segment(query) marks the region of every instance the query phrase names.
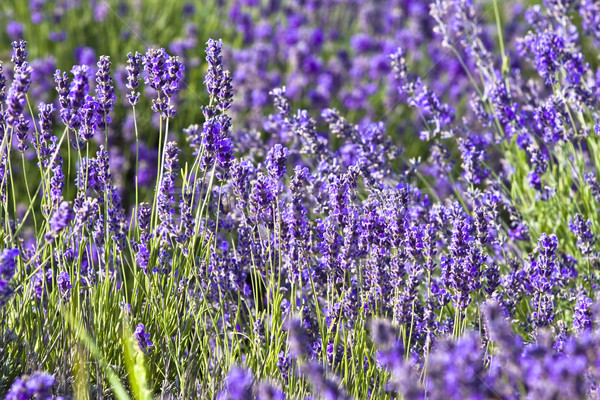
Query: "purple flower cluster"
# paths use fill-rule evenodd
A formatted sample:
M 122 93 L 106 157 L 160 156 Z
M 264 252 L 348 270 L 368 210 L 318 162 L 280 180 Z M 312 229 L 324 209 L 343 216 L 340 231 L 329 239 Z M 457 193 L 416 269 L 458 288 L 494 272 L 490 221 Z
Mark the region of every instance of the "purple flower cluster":
M 226 114 L 231 106 L 233 94 L 232 87 L 232 81 L 229 71 L 224 70 L 221 51 L 223 42 L 209 39 L 206 50 L 206 60 L 208 64 L 208 69 L 204 83 L 210 96 L 210 104 L 202 107 L 205 120 L 201 132 L 198 125 L 192 125 L 186 130 L 191 146 L 199 153 L 204 153 L 200 163 L 205 170 L 214 166 L 219 168 L 220 174 L 224 177 L 228 176 L 234 158 L 233 151 L 233 143 L 230 138 L 231 122 L 231 117 Z
M 175 108 L 170 99 L 179 91 L 185 67 L 177 56 L 169 56 L 164 49 L 149 49 L 143 59 L 144 70 L 146 71 L 147 75 L 145 79 L 145 83 L 157 92 L 157 98 L 152 101 L 152 110 L 160 114 L 163 119 L 173 118 L 175 114 Z M 133 79 L 131 85 L 137 76 L 139 67 L 136 60 L 133 60 L 130 73 Z
M 47 104 L 42 102 L 38 105 L 39 115 L 39 133 L 34 143 L 41 166 L 45 168 L 49 165 L 50 161 L 55 157 L 54 152 L 57 138 L 53 134 L 52 130 L 54 107 L 52 104 Z
M 146 332 L 145 324 L 141 323 L 136 326 L 134 333 L 134 336 L 137 340 L 141 350 L 147 354 L 151 352 L 153 345 L 153 343 L 150 338 L 150 334 Z
M 575 218 L 569 221 L 569 228 L 577 238 L 577 245 L 582 255 L 590 255 L 595 253 L 594 247 L 597 240 L 591 230 L 591 226 L 592 224 L 589 218 L 586 222 L 580 213 L 575 215 Z
M 482 269 L 485 258 L 482 246 L 476 242 L 474 235 L 474 226 L 471 220 L 461 212 L 459 207 L 455 207 L 454 211 L 455 215 L 452 216 L 452 234 L 451 241 L 449 245 L 449 256 L 441 256 L 440 265 L 442 272 L 442 278 L 446 286 L 454 290 L 453 298 L 457 308 L 462 310 L 466 308 L 471 301 L 470 294 L 475 291 L 481 288 Z
M 178 154 L 179 150 L 175 142 L 169 142 L 166 147 L 165 156 L 164 170 L 157 197 L 157 203 L 158 215 L 161 222 L 162 229 L 162 234 L 165 238 L 176 234 L 175 222 L 173 216 L 175 213 L 174 205 L 175 201 L 175 183 L 178 173 Z
M 594 299 L 600 283 L 596 232 L 600 185 L 597 180 L 599 106 L 600 75 L 580 34 L 598 40 L 598 8 L 594 1 L 546 1 L 540 6 L 494 9 L 499 31 L 479 22 L 487 7 L 468 0 L 311 2 L 287 4 L 249 0 L 214 6 L 225 26 L 235 26 L 244 48 L 231 47 L 211 38 L 206 44 L 206 79 L 199 81 L 193 68 L 204 62 L 192 53 L 199 39 L 193 26 L 169 47 L 128 54 L 123 66 L 87 47 L 78 48 L 72 73 L 54 72 L 56 103 L 40 89 L 48 68 L 28 63 L 24 42 L 14 42 L 10 89 L 0 69 L 1 201 L 4 249 L 0 257 L 0 303 L 4 313 L 22 309 L 27 318 L 7 318 L 20 336 L 40 341 L 70 332 L 44 331 L 31 322 L 69 306 L 93 305 L 94 321 L 113 323 L 115 308 L 137 323 L 134 335 L 147 363 L 164 382 L 149 382 L 153 395 L 184 396 L 197 384 L 199 397 L 277 399 L 304 393 L 331 399 L 391 397 L 409 399 L 588 398 L 598 393 L 600 343 Z M 201 120 L 180 124 L 173 115 L 185 115 L 190 89 L 199 82 L 206 88 Z M 11 395 L 49 397 L 52 384 L 36 383 L 33 377 L 15 382 Z M 114 338 L 114 332 L 95 325 L 87 328 L 100 340 Z M 108 365 L 122 363 L 113 344 L 106 342 Z M 107 6 L 94 2 L 94 17 L 101 21 L 107 18 Z M 44 6 L 32 1 L 32 18 L 42 19 Z M 26 108 L 33 96 L 38 104 L 37 120 Z M 346 22 L 355 27 L 345 36 L 334 27 Z M 21 150 L 23 168 L 13 160 L 12 145 Z M 55 368 L 56 349 L 43 358 Z M 178 147 L 179 134 L 186 135 L 189 146 Z M 90 377 L 100 392 L 104 377 Z M 37 156 L 39 172 L 25 163 Z M 181 18 L 196 13 L 191 2 Z M 34 186 L 22 177 L 40 179 Z M 28 137 L 31 121 L 36 135 Z
M 149 250 L 151 235 L 150 231 L 151 213 L 151 206 L 147 203 L 141 203 L 138 209 L 138 225 L 140 232 L 139 242 L 135 244 L 134 248 L 135 248 L 137 252 L 136 259 L 138 266 L 147 272 L 150 255 Z
M 50 230 L 45 236 L 46 240 L 51 240 L 55 239 L 67 228 L 68 228 L 74 216 L 72 206 L 67 201 L 62 201 L 52 215 L 49 221 Z
M 57 280 L 57 284 L 61 293 L 61 294 L 63 301 L 65 301 L 69 299 L 70 295 L 70 291 L 72 287 L 69 274 L 65 271 L 61 271 L 58 275 Z
M 481 346 L 486 342 L 474 332 L 456 340 L 447 340 L 438 344 L 428 357 L 428 372 L 425 384 L 428 398 L 441 399 L 449 397 L 456 398 L 518 398 L 525 393 L 540 398 L 564 397 L 585 398 L 594 390 L 594 380 L 597 376 L 597 356 L 594 352 L 598 345 L 597 337 L 587 333 L 563 339 L 562 350 L 557 352 L 552 347 L 554 342 L 542 333 L 534 343 L 525 344 L 521 338 L 513 333 L 496 303 L 487 303 L 484 308 L 486 333 L 498 348 L 492 352 L 491 362 L 485 364 Z M 373 338 L 380 349 L 378 358 L 392 375 L 388 390 L 409 399 L 420 399 L 424 397 L 423 389 L 419 386 L 415 368 L 398 352 L 389 347 L 398 337 L 391 328 L 384 326 L 373 330 Z
M 55 378 L 51 374 L 45 373 L 37 373 L 19 378 L 13 383 L 5 398 L 7 400 L 25 400 L 38 399 L 42 400 L 63 399 L 62 397 L 52 397 L 52 389 L 55 384 Z
M 0 255 L 0 307 L 5 305 L 13 293 L 11 282 L 16 270 L 17 258 L 20 253 L 18 249 L 4 249 Z
M 109 57 L 105 56 L 101 56 L 98 62 L 98 69 L 96 75 L 96 96 L 98 107 L 98 113 L 103 117 L 103 125 L 109 123 L 108 113 L 113 110 L 116 97 L 114 93 L 114 89 L 110 72 L 111 63 Z
M 32 68 L 26 60 L 27 54 L 25 47 L 26 42 L 21 41 L 21 44 L 13 43 L 13 62 L 15 66 L 15 74 L 12 84 L 7 93 L 6 100 L 5 121 L 7 125 L 12 127 L 19 141 L 18 147 L 21 152 L 25 151 L 28 147 L 25 142 L 29 128 L 29 122 L 25 118 L 23 112 L 27 101 L 26 97 L 31 85 L 31 80 Z
M 71 129 L 78 130 L 81 124 L 79 113 L 84 104 L 88 95 L 89 87 L 88 67 L 83 65 L 77 65 L 72 68 L 71 73 L 74 77 L 70 81 L 67 73 L 56 70 L 54 76 L 60 107 L 60 115 L 63 123 Z
M 132 106 L 135 106 L 139 100 L 140 93 L 136 91 L 139 85 L 139 80 L 141 75 L 142 67 L 142 55 L 137 52 L 135 54 L 131 53 L 127 54 L 128 59 L 126 68 L 127 72 L 127 81 L 126 88 L 130 90 L 130 93 L 127 94 L 127 98 Z

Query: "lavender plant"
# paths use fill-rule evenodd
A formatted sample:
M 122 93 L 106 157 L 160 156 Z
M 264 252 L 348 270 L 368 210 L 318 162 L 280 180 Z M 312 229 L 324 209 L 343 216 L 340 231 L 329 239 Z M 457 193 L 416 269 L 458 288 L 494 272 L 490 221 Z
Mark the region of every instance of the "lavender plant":
M 152 35 L 145 23 L 161 7 L 148 0 L 140 10 L 128 2 L 32 2 L 10 8 L 0 4 L 0 21 L 9 20 L 0 39 L 11 39 L 10 60 L 0 64 L 0 327 L 0 395 L 9 399 L 50 398 L 385 399 L 578 399 L 597 398 L 599 378 L 598 301 L 598 154 L 600 74 L 597 59 L 599 4 L 593 0 L 549 1 L 536 5 L 462 0 L 309 2 L 286 4 L 242 1 L 199 4 L 175 2 L 157 23 L 166 33 Z M 132 22 L 129 29 L 95 47 L 72 47 L 116 20 Z M 42 56 L 46 42 L 56 43 L 55 61 Z M 219 22 L 223 20 L 223 39 L 207 39 Z M 66 27 L 69 14 L 81 12 L 81 21 Z M 194 52 L 206 36 L 205 58 Z M 76 28 L 95 25 L 77 37 Z

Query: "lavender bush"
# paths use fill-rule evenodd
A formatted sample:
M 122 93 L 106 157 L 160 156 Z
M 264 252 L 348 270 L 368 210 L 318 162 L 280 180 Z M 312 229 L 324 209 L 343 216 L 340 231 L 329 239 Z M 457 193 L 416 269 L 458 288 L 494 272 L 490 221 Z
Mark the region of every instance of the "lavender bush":
M 253 1 L 160 4 L 156 1 L 33 1 L 0 3 L 0 39 L 12 45 L 0 51 L 0 157 L 0 395 L 8 399 L 98 398 L 333 399 L 582 399 L 600 398 L 599 218 L 600 125 L 598 47 L 600 40 L 600 2 L 593 0 L 546 0 L 541 4 L 466 0 L 297 2 Z

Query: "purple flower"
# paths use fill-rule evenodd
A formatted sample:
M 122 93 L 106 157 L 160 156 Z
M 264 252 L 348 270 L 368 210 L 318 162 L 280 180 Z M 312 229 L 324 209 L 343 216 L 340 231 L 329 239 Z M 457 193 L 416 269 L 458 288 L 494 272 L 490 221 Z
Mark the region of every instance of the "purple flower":
M 195 5 L 191 2 L 186 2 L 183 6 L 182 13 L 184 16 L 184 17 L 188 18 L 193 17 L 196 12 L 196 10 Z
M 450 254 L 441 257 L 440 264 L 442 272 L 442 278 L 447 287 L 454 289 L 454 301 L 457 308 L 463 310 L 471 303 L 470 293 L 481 288 L 481 283 L 482 267 L 485 259 L 481 245 L 474 238 L 474 228 L 471 219 L 466 217 L 458 205 L 454 209 L 451 243 L 448 247 Z
M 70 82 L 67 74 L 57 70 L 54 75 L 54 79 L 56 83 L 56 89 L 59 95 L 60 113 L 61 118 L 64 124 L 71 129 L 76 130 L 80 127 L 80 110 L 84 104 L 89 91 L 88 72 L 88 66 L 77 65 L 72 68 L 71 72 L 74 79 Z
M 424 397 L 423 389 L 419 386 L 419 380 L 416 370 L 405 360 L 404 349 L 398 334 L 389 321 L 383 320 L 374 320 L 371 325 L 371 336 L 378 349 L 376 355 L 377 363 L 387 369 L 392 375 L 386 389 L 402 395 L 404 399 L 419 400 Z
M 134 336 L 137 340 L 141 350 L 145 353 L 148 354 L 151 352 L 153 345 L 152 341 L 150 339 L 150 334 L 146 333 L 146 329 L 145 324 L 141 323 L 136 326 L 136 328 L 134 332 Z
M 300 372 L 307 377 L 314 389 L 314 392 L 320 394 L 324 400 L 345 400 L 350 398 L 344 391 L 336 380 L 327 378 L 325 371 L 321 364 L 313 361 L 300 365 Z
M 136 54 L 130 53 L 127 54 L 128 59 L 126 68 L 127 72 L 127 82 L 126 87 L 131 91 L 127 95 L 128 100 L 132 106 L 136 105 L 139 99 L 140 93 L 136 91 L 139 85 L 139 81 L 142 69 L 142 60 L 143 58 L 141 54 L 137 52 L 134 53 Z
M 557 269 L 556 251 L 558 244 L 558 238 L 554 235 L 547 235 L 546 233 L 542 233 L 538 240 L 538 246 L 537 246 L 539 254 L 537 260 L 532 259 L 530 265 L 530 281 L 533 291 L 539 293 L 551 291 L 556 282 Z
M 138 247 L 136 258 L 139 267 L 146 273 L 148 272 L 147 269 L 148 263 L 149 265 L 150 254 L 147 243 L 141 242 L 143 243 L 138 244 L 137 249 Z
M 24 142 L 27 140 L 27 136 L 30 128 L 30 121 L 23 115 L 25 114 L 20 114 L 19 117 L 18 122 L 15 127 L 15 132 L 18 143 L 17 142 L 17 147 L 20 152 L 26 151 L 30 147 Z
M 7 303 L 13 292 L 10 282 L 15 273 L 17 260 L 16 260 L 20 253 L 18 249 L 11 249 L 5 248 L 0 255 L 0 307 L 4 306 Z
M 179 89 L 180 82 L 183 76 L 184 65 L 180 62 L 178 57 L 174 56 L 169 56 L 164 49 L 149 49 L 143 59 L 144 68 L 147 73 L 145 80 L 146 84 L 158 92 L 158 97 L 153 100 L 152 110 L 161 114 L 162 118 L 172 118 L 175 113 L 174 106 L 170 103 L 170 99 Z
M 186 245 L 189 239 L 194 235 L 195 225 L 195 219 L 192 210 L 193 203 L 193 198 L 191 190 L 184 190 L 179 202 L 180 218 L 180 223 L 179 230 L 176 241 L 180 246 L 184 255 L 187 255 L 189 251 Z
M 73 110 L 78 110 L 83 104 L 87 95 L 89 87 L 89 78 L 88 74 L 89 68 L 84 65 L 77 65 L 72 68 L 71 72 L 73 76 L 73 79 L 70 84 L 68 97 L 71 106 Z
M 160 91 L 164 87 L 166 80 L 166 65 L 168 57 L 164 49 L 149 49 L 143 59 L 144 68 L 148 75 L 145 79 L 145 83 L 155 90 Z
M 309 356 L 311 350 L 310 341 L 301 320 L 296 318 L 291 318 L 286 322 L 285 330 L 287 330 L 288 334 L 289 354 L 292 359 Z
M 61 201 L 63 197 L 63 189 L 65 185 L 64 181 L 63 164 L 63 160 L 61 155 L 55 155 L 53 161 L 51 169 L 53 175 L 50 179 L 50 189 L 49 193 L 51 202 L 53 208 L 58 206 Z
M 103 2 L 99 2 L 94 5 L 93 13 L 94 19 L 97 22 L 103 22 L 109 14 L 111 10 L 109 5 Z
M 170 56 L 167 63 L 167 79 L 166 84 L 163 90 L 166 96 L 171 97 L 180 89 L 180 84 L 183 78 L 183 73 L 185 69 L 184 65 L 177 56 Z
M 83 229 L 87 228 L 91 230 L 93 227 L 95 216 L 99 211 L 98 203 L 97 199 L 88 198 L 84 200 L 81 196 L 75 199 L 74 204 L 75 217 L 74 230 L 76 232 L 82 232 Z
M 279 181 L 283 176 L 286 172 L 286 162 L 289 155 L 289 152 L 287 148 L 281 146 L 281 144 L 276 144 L 268 153 L 266 159 L 267 170 L 269 174 L 275 181 Z
M 31 20 L 34 24 L 38 24 L 42 21 L 44 16 L 43 12 L 44 10 L 44 6 L 47 0 L 30 0 L 29 3 L 29 8 L 31 15 Z
M 74 57 L 77 63 L 78 64 L 92 68 L 95 67 L 97 58 L 96 57 L 96 53 L 94 48 L 86 46 L 79 46 L 74 49 Z
M 19 40 L 17 41 L 13 41 L 11 44 L 13 50 L 12 51 L 11 61 L 13 62 L 15 71 L 21 69 L 24 63 L 27 61 L 28 53 L 26 49 L 27 42 L 23 40 Z
M 430 356 L 428 362 L 428 371 L 426 379 L 426 387 L 431 388 L 431 397 L 436 399 L 449 398 L 493 398 L 496 394 L 493 382 L 485 367 L 480 339 L 474 332 L 455 340 L 448 340 L 440 341 Z
M 269 224 L 273 223 L 273 204 L 276 198 L 276 189 L 275 184 L 270 177 L 260 174 L 259 174 L 253 183 L 250 195 L 250 205 L 251 217 L 258 222 L 265 222 Z
M 221 86 L 223 78 L 223 70 L 221 48 L 222 50 L 222 40 L 220 39 L 216 41 L 210 38 L 207 42 L 206 53 L 206 60 L 208 63 L 208 70 L 204 82 L 210 95 L 214 97 L 218 96 L 218 95 L 221 90 Z
M 593 304 L 592 300 L 583 294 L 580 294 L 577 298 L 573 319 L 573 329 L 577 332 L 588 331 L 592 331 L 592 308 Z
M 532 258 L 528 267 L 529 277 L 528 281 L 529 291 L 531 295 L 531 305 L 533 321 L 535 327 L 543 327 L 549 325 L 554 318 L 554 296 L 552 292 L 554 288 L 559 282 L 561 278 L 561 272 L 556 257 L 556 251 L 558 244 L 558 238 L 554 235 L 549 236 L 542 232 L 538 240 L 538 250 L 539 254 L 537 260 Z
M 586 34 L 593 37 L 595 45 L 600 46 L 600 6 L 596 1 L 592 0 L 582 0 L 581 5 L 579 9 L 579 14 L 581 17 L 582 23 L 582 27 L 585 33 Z
M 269 95 L 273 96 L 273 100 L 275 107 L 278 112 L 280 116 L 284 117 L 288 115 L 291 111 L 291 107 L 286 97 L 286 88 L 284 85 L 283 87 L 273 88 L 269 93 Z
M 490 171 L 485 168 L 485 164 L 487 160 L 487 155 L 485 148 L 488 144 L 486 140 L 476 135 L 469 135 L 467 139 L 459 139 L 459 148 L 462 154 L 464 174 L 467 183 L 477 185 L 482 183 L 489 175 Z
M 43 372 L 37 372 L 29 376 L 25 376 L 16 379 L 6 396 L 5 400 L 29 400 L 34 398 L 41 400 L 49 400 L 53 399 L 51 391 L 55 383 L 55 379 L 51 374 Z
M 53 42 L 61 43 L 67 40 L 67 33 L 64 29 L 60 31 L 50 31 L 48 35 L 49 40 Z
M 532 56 L 536 69 L 547 85 L 551 86 L 557 83 L 557 78 L 559 74 L 561 67 L 566 71 L 565 78 L 567 82 L 573 85 L 580 85 L 583 77 L 586 71 L 589 67 L 584 61 L 582 54 L 573 50 L 570 45 L 571 38 L 568 37 L 568 32 L 560 32 L 547 29 L 540 33 L 530 33 L 516 45 L 520 56 Z
M 519 104 L 512 99 L 508 91 L 505 82 L 499 81 L 493 84 L 490 90 L 490 100 L 494 106 L 496 111 L 496 116 L 500 122 L 504 125 L 504 128 L 509 136 L 514 130 L 511 124 L 517 121 L 519 114 Z M 487 113 L 481 118 L 485 121 L 487 117 Z
M 73 211 L 71 206 L 67 201 L 63 201 L 54 212 L 49 220 L 50 230 L 44 237 L 48 240 L 52 240 L 58 237 L 63 230 L 68 227 L 68 226 L 73 219 Z
M 278 388 L 268 383 L 262 382 L 258 387 L 256 400 L 285 400 L 286 398 L 285 394 Z
M 82 142 L 85 143 L 91 140 L 102 125 L 103 117 L 99 103 L 92 97 L 88 95 L 86 98 L 85 102 L 79 111 L 79 126 L 78 135 Z
M 281 379 L 287 384 L 288 383 L 290 364 L 290 358 L 286 355 L 284 351 L 281 351 L 278 355 L 277 367 L 281 375 Z
M 111 64 L 109 56 L 101 56 L 97 64 L 98 68 L 96 75 L 96 91 L 98 107 L 98 111 L 102 120 L 103 125 L 110 123 L 110 119 L 107 114 L 114 109 L 115 97 L 113 84 L 113 80 L 110 74 L 110 70 Z
M 591 173 L 585 173 L 584 176 L 585 183 L 586 183 L 590 190 L 592 195 L 597 202 L 600 202 L 600 184 L 597 180 L 595 174 L 590 172 Z
M 407 97 L 407 101 L 410 106 L 418 109 L 422 114 L 428 125 L 428 130 L 420 133 L 420 140 L 429 140 L 438 135 L 449 136 L 452 132 L 445 128 L 454 120 L 455 110 L 447 104 L 441 102 L 437 94 L 429 89 L 423 82 L 419 76 L 416 80 L 408 79 L 406 63 L 403 50 L 399 49 L 390 55 L 390 60 L 394 77 L 398 92 L 402 98 Z
M 200 151 L 202 143 L 202 134 L 201 136 L 202 131 L 198 124 L 193 124 L 182 130 L 187 136 L 187 140 L 192 148 L 194 149 L 194 155 L 198 155 Z
M 534 110 L 532 118 L 533 120 L 533 126 L 537 132 L 547 144 L 556 143 L 560 140 L 569 140 L 568 135 L 568 130 L 563 123 L 563 118 L 568 118 L 566 110 L 562 100 L 554 96 L 550 96 L 550 98 L 543 104 Z
M 58 276 L 57 278 L 57 282 L 62 298 L 63 302 L 69 299 L 70 295 L 70 291 L 72 287 L 69 274 L 65 271 L 61 271 Z
M 407 69 L 406 63 L 405 54 L 402 48 L 398 48 L 394 53 L 390 54 L 390 62 L 394 76 L 396 87 L 400 96 L 405 96 L 410 90 L 410 84 L 408 80 L 407 73 L 408 67 Z
M 231 125 L 231 117 L 222 114 L 210 118 L 204 123 L 202 133 L 202 141 L 205 150 L 205 154 L 202 160 L 202 167 L 208 169 L 215 161 L 224 175 L 228 175 L 231 164 L 234 158 L 233 153 L 233 143 L 229 137 L 229 133 Z
M 548 156 L 538 148 L 531 146 L 527 149 L 530 157 L 531 172 L 528 175 L 528 180 L 531 187 L 535 189 L 539 193 L 544 193 L 542 186 L 542 177 L 548 169 Z
M 551 324 L 555 317 L 555 309 L 554 296 L 550 294 L 546 293 L 539 293 L 534 296 L 531 301 L 531 309 L 534 310 L 532 313 L 533 326 L 537 328 L 538 327 L 545 327 Z
M 3 65 L 3 64 L 0 60 L 0 104 L 4 103 L 6 99 L 6 78 L 4 74 Z M 2 123 L 3 113 L 0 113 L 0 125 L 1 127 Z M 0 133 L 2 132 L 2 128 L 0 127 Z
M 5 400 L 29 400 L 33 397 L 26 385 L 26 381 L 20 378 L 17 378 L 6 395 Z
M 230 109 L 232 102 L 233 98 L 233 94 L 232 77 L 229 70 L 225 70 L 222 77 L 219 91 L 217 97 L 219 101 L 217 108 L 219 111 L 224 112 Z
M 418 108 L 425 117 L 433 132 L 421 132 L 420 136 L 421 140 L 429 140 L 431 135 L 435 135 L 443 132 L 444 127 L 448 125 L 453 121 L 455 112 L 448 104 L 442 103 L 437 94 L 429 90 L 419 77 L 415 82 L 412 96 L 408 100 L 408 104 L 413 107 Z
M 158 154 L 157 150 L 149 147 L 142 141 L 139 145 L 139 153 L 138 180 L 139 187 L 149 187 L 155 180 L 157 165 Z M 135 152 L 135 144 L 132 144 L 132 153 Z
M 18 40 L 23 38 L 24 32 L 24 26 L 20 23 L 16 21 L 9 21 L 6 26 L 6 32 L 9 37 L 13 40 Z
M 495 343 L 500 346 L 499 357 L 508 360 L 516 360 L 521 354 L 523 346 L 523 341 L 521 337 L 513 334 L 509 321 L 505 318 L 505 314 L 500 307 L 495 301 L 489 301 L 482 307 L 486 329 L 488 332 L 489 338 Z
M 175 213 L 174 205 L 175 199 L 174 195 L 175 187 L 175 180 L 178 174 L 178 154 L 179 150 L 177 146 L 176 142 L 169 142 L 166 147 L 163 176 L 161 180 L 157 197 L 157 206 L 159 219 L 161 222 L 160 232 L 166 240 L 166 236 L 176 235 L 176 231 L 173 217 Z
M 31 84 L 31 77 L 32 69 L 28 62 L 24 61 L 19 68 L 15 69 L 15 74 L 13 82 L 9 90 L 7 95 L 5 116 L 7 124 L 16 128 L 23 113 L 23 111 L 27 101 L 26 96 Z
M 56 70 L 54 74 L 54 80 L 56 84 L 56 90 L 58 94 L 58 99 L 61 109 L 65 109 L 69 107 L 69 102 L 68 98 L 69 92 L 69 84 L 70 86 L 69 78 L 66 72 L 61 72 L 60 70 Z
M 138 213 L 139 215 L 137 220 L 138 222 L 138 226 L 140 230 L 140 241 L 146 241 L 150 239 L 150 227 L 151 217 L 152 211 L 149 203 L 141 203 L 138 209 Z
M 39 113 L 39 134 L 37 138 L 34 142 L 35 147 L 42 167 L 46 168 L 52 156 L 55 147 L 56 137 L 52 135 L 52 130 L 54 107 L 52 104 L 48 104 L 41 102 L 38 107 Z
M 216 398 L 218 400 L 244 400 L 252 398 L 252 385 L 253 379 L 251 370 L 245 370 L 234 365 L 229 372 L 226 377 L 223 391 L 218 394 Z
M 125 233 L 126 225 L 124 210 L 123 209 L 120 195 L 118 190 L 114 185 L 110 185 L 107 195 L 109 204 L 107 215 L 108 228 L 116 247 L 119 251 L 123 251 L 125 247 L 126 237 Z
M 87 182 L 88 188 L 92 188 L 98 195 L 98 202 L 104 202 L 104 194 L 109 192 L 112 186 L 112 175 L 109 166 L 109 159 L 108 152 L 104 150 L 104 146 L 100 146 L 97 152 L 96 157 L 90 160 L 85 158 L 81 160 L 80 170 L 80 174 L 77 179 L 77 186 L 83 189 L 85 180 L 87 173 Z
M 237 199 L 238 203 L 240 209 L 245 209 L 248 203 L 251 181 L 255 171 L 254 167 L 250 161 L 240 161 L 238 162 L 234 162 L 230 170 L 233 192 Z
M 581 214 L 577 213 L 574 218 L 569 220 L 569 228 L 577 238 L 577 245 L 582 255 L 590 255 L 594 253 L 594 247 L 597 240 L 591 230 L 592 223 L 589 218 L 586 222 Z

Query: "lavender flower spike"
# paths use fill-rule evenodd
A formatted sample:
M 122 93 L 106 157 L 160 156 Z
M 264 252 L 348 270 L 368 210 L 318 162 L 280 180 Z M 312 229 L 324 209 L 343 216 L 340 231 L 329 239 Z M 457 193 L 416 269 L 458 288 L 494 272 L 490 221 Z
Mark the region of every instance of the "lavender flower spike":
M 68 226 L 73 219 L 74 215 L 71 205 L 67 202 L 63 201 L 59 206 L 50 219 L 49 223 L 50 227 L 50 231 L 45 235 L 46 240 L 52 240 L 58 237 L 63 230 Z
M 23 64 L 27 61 L 28 53 L 26 49 L 27 42 L 23 40 L 18 40 L 20 41 L 15 41 L 11 43 L 13 50 L 12 54 L 11 59 L 15 67 L 15 72 L 22 68 Z
M 110 72 L 111 63 L 109 56 L 101 56 L 98 64 L 98 70 L 96 74 L 96 91 L 98 107 L 100 116 L 101 116 L 103 125 L 110 123 L 110 119 L 107 114 L 114 109 L 115 98 L 113 82 Z
M 8 92 L 6 103 L 6 123 L 10 126 L 16 127 L 19 122 L 20 117 L 23 113 L 24 108 L 26 104 L 26 96 L 31 84 L 31 77 L 32 69 L 28 62 L 23 62 L 20 67 L 15 72 L 15 76 L 12 84 Z
M 147 354 L 150 352 L 153 345 L 152 341 L 150 339 L 150 335 L 146 332 L 146 328 L 144 324 L 140 322 L 136 327 L 134 334 L 142 351 Z
M 18 249 L 4 249 L 0 255 L 0 307 L 5 305 L 13 293 L 10 282 L 14 275 L 16 267 L 16 259 L 20 253 Z
M 128 100 L 132 106 L 136 105 L 139 99 L 140 93 L 135 91 L 139 85 L 139 80 L 141 75 L 142 65 L 142 55 L 136 51 L 135 54 L 129 53 L 127 55 L 128 59 L 126 68 L 128 76 L 127 77 L 127 82 L 126 87 L 131 91 L 127 95 Z

